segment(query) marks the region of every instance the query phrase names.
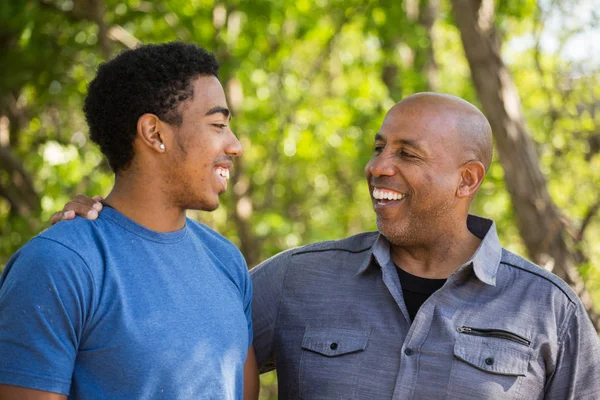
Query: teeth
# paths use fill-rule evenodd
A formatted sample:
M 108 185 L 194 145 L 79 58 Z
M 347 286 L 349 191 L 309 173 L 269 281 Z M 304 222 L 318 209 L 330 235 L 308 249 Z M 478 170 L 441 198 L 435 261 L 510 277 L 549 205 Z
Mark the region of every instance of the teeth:
M 373 193 L 373 197 L 378 200 L 399 200 L 404 198 L 406 194 L 402 194 L 394 191 L 374 188 Z
M 222 177 L 227 180 L 230 178 L 229 170 L 225 168 L 223 168 L 217 167 L 216 170 L 217 174 L 218 174 Z

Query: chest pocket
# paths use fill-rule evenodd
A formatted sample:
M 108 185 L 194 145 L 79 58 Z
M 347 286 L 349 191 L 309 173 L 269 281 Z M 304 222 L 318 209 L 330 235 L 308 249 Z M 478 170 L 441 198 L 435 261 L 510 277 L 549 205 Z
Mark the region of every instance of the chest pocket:
M 356 384 L 360 375 L 360 367 L 363 353 L 368 344 L 369 330 L 357 330 L 334 328 L 317 328 L 307 327 L 301 344 L 302 350 L 299 379 L 299 391 L 302 399 L 350 399 L 355 398 Z
M 448 398 L 510 399 L 520 398 L 519 393 L 521 382 L 527 375 L 533 351 L 529 344 L 520 343 L 500 337 L 467 335 L 459 333 L 454 346 L 454 357 L 448 391 Z

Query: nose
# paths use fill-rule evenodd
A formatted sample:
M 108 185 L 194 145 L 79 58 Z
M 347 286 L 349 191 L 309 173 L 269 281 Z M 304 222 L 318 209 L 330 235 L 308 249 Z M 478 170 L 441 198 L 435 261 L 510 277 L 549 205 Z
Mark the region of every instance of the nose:
M 365 168 L 366 175 L 371 175 L 376 177 L 385 176 L 391 176 L 395 174 L 394 166 L 390 159 L 383 153 L 374 156 L 367 164 Z
M 243 153 L 243 148 L 240 142 L 234 133 L 230 130 L 229 130 L 231 137 L 225 150 L 226 154 L 227 154 L 233 157 L 238 157 L 242 155 Z

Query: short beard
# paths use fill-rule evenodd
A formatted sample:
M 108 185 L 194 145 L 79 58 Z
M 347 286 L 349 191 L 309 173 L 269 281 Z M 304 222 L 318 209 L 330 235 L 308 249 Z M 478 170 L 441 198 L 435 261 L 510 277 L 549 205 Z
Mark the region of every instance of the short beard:
M 402 224 L 395 224 L 381 221 L 377 216 L 376 225 L 378 230 L 392 245 L 399 246 L 410 246 L 418 242 L 414 230 L 412 222 L 406 221 Z
M 421 211 L 419 215 L 411 214 L 398 223 L 390 221 L 381 221 L 378 216 L 376 222 L 378 231 L 393 245 L 403 247 L 426 245 L 433 243 L 445 235 L 451 232 L 455 224 L 455 220 L 451 217 L 455 212 L 452 204 L 442 202 L 435 205 L 425 212 Z

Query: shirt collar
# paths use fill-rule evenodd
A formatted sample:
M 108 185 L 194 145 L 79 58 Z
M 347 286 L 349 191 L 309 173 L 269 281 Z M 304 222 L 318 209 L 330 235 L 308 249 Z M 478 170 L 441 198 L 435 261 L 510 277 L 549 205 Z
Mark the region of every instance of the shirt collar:
M 469 215 L 467 219 L 467 227 L 473 234 L 482 240 L 479 246 L 469 261 L 462 266 L 461 268 L 472 264 L 475 274 L 479 280 L 491 286 L 495 286 L 498 267 L 502 256 L 502 249 L 497 234 L 495 224 L 492 220 L 473 215 Z M 361 262 L 358 270 L 357 275 L 364 273 L 370 266 L 375 263 L 381 266 L 385 265 L 391 262 L 390 249 L 390 243 L 384 236 L 380 234 L 375 241 L 370 251 L 366 253 L 365 260 Z

